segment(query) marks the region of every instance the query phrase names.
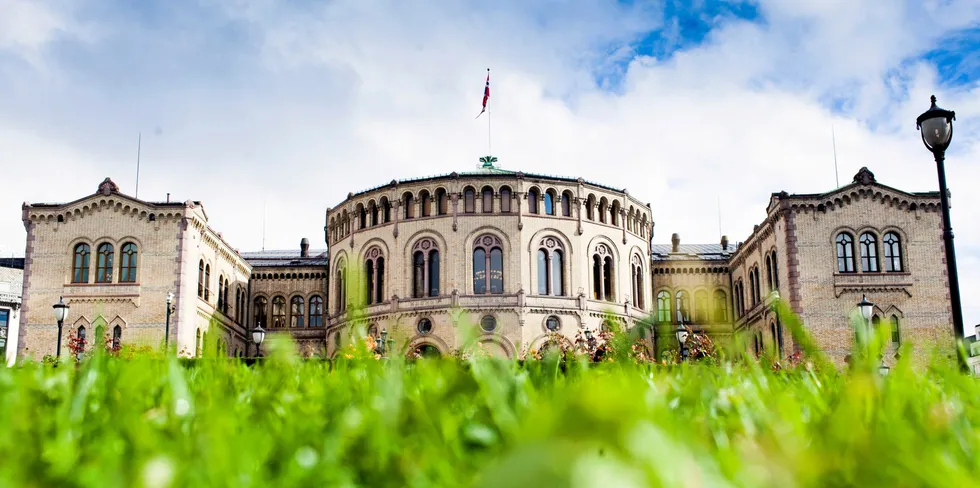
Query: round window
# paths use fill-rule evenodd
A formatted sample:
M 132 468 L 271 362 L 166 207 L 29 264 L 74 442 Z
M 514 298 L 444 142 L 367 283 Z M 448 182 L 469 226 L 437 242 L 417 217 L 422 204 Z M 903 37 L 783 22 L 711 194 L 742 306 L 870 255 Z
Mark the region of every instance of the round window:
M 417 328 L 418 333 L 422 335 L 426 335 L 431 332 L 433 327 L 431 320 L 427 318 L 424 318 L 418 321 Z
M 487 315 L 482 318 L 480 323 L 481 329 L 485 332 L 489 333 L 494 331 L 497 326 L 496 320 L 492 315 Z
M 548 331 L 555 332 L 559 330 L 561 326 L 560 321 L 557 316 L 551 316 L 546 319 L 545 325 Z

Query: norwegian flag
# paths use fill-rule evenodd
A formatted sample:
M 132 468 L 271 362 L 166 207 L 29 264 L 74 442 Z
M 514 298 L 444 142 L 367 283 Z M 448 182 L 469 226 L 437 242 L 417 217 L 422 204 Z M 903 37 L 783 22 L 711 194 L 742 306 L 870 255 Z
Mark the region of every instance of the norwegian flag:
M 486 110 L 487 103 L 490 96 L 490 69 L 487 69 L 488 73 L 487 75 L 486 82 L 481 111 L 476 118 L 483 114 Z

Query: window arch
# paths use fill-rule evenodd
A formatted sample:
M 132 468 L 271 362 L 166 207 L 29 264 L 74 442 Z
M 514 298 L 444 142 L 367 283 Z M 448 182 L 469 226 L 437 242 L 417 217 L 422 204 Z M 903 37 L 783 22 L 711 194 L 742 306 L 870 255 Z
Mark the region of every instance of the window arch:
M 112 275 L 114 248 L 111 243 L 102 243 L 97 248 L 96 282 L 97 283 L 111 283 Z
M 272 301 L 272 327 L 277 328 L 286 327 L 286 302 L 284 296 L 275 296 Z
M 765 258 L 765 264 L 767 275 L 767 282 L 768 290 L 770 291 L 774 290 L 773 276 L 772 257 L 770 254 L 767 254 Z
M 320 295 L 315 295 L 309 298 L 308 323 L 309 327 L 323 327 L 323 299 Z
M 565 217 L 571 217 L 571 207 L 572 197 L 570 192 L 566 191 L 562 193 L 561 200 L 561 215 Z
M 224 305 L 224 293 L 225 289 L 224 278 L 222 275 L 219 275 L 218 284 L 217 301 L 217 305 L 216 309 L 222 312 Z
M 415 213 L 414 210 L 414 198 L 411 192 L 405 192 L 402 198 L 402 202 L 405 209 L 404 216 L 405 220 L 414 218 Z
M 860 254 L 861 258 L 862 272 L 878 272 L 879 270 L 877 255 L 877 243 L 876 236 L 870 232 L 865 232 L 860 237 L 859 242 Z
M 131 242 L 126 242 L 121 249 L 121 255 L 120 276 L 119 281 L 122 283 L 132 283 L 136 281 L 137 251 L 137 247 L 135 243 Z
M 413 287 L 413 297 L 418 298 L 439 296 L 440 292 L 439 276 L 440 272 L 440 255 L 435 240 L 428 238 L 424 238 L 416 242 L 412 247 Z
M 209 301 L 210 297 L 210 292 L 209 288 L 210 280 L 211 269 L 209 264 L 205 264 L 204 271 L 204 297 L 205 301 Z
M 346 310 L 347 298 L 347 277 L 346 262 L 340 259 L 336 272 L 336 294 L 337 312 L 340 313 Z
M 555 199 L 555 195 L 554 190 L 547 190 L 543 195 L 544 213 L 548 215 L 556 215 Z
M 547 237 L 539 241 L 537 255 L 537 290 L 539 295 L 546 295 L 565 296 L 564 255 L 563 245 L 559 239 L 552 237 Z
M 657 319 L 658 323 L 667 324 L 672 322 L 671 303 L 672 302 L 670 292 L 663 290 L 657 293 Z
M 783 345 L 782 328 L 780 323 L 774 321 L 770 323 L 770 329 L 777 358 L 781 358 L 783 353 Z
M 535 188 L 533 188 L 528 191 L 527 197 L 528 203 L 528 209 L 529 213 L 534 214 L 539 214 L 538 198 L 539 200 L 539 191 Z
M 611 218 L 610 223 L 615 226 L 620 226 L 620 204 L 618 200 L 614 200 L 611 206 Z
M 356 208 L 356 212 L 358 220 L 358 226 L 357 230 L 361 230 L 367 228 L 367 212 L 363 203 L 359 203 Z
M 466 187 L 463 192 L 464 204 L 464 213 L 475 213 L 475 189 L 471 187 Z
M 899 272 L 903 271 L 901 243 L 900 237 L 894 232 L 887 232 L 882 239 L 885 263 L 885 272 Z
M 112 348 L 115 352 L 119 350 L 121 346 L 121 340 L 122 330 L 121 326 L 117 325 L 113 328 L 112 337 Z
M 89 278 L 90 258 L 90 248 L 88 244 L 81 243 L 75 246 L 73 254 L 72 283 L 88 283 Z
M 638 254 L 634 254 L 631 258 L 631 282 L 633 302 L 637 309 L 644 309 L 644 300 L 645 296 L 644 283 L 644 273 L 642 263 L 642 259 Z
M 422 217 L 427 217 L 431 216 L 432 199 L 428 190 L 423 190 L 419 193 L 420 215 Z
M 368 305 L 384 302 L 385 259 L 380 248 L 374 246 L 365 253 L 365 268 L 366 286 L 365 293 Z
M 369 204 L 368 210 L 370 218 L 370 226 L 377 226 L 379 223 L 379 208 L 375 201 L 371 200 Z
M 680 289 L 675 295 L 676 302 L 675 306 L 677 323 L 682 324 L 687 324 L 691 322 L 690 303 L 690 296 L 688 292 Z
M 596 246 L 592 256 L 593 274 L 593 296 L 595 300 L 615 301 L 614 271 L 612 251 L 605 243 L 601 243 Z
M 853 241 L 853 237 L 848 232 L 840 232 L 835 239 L 836 245 L 836 251 L 839 273 L 855 273 Z
M 895 346 L 899 345 L 901 341 L 900 326 L 899 319 L 897 315 L 893 315 L 890 317 L 891 333 L 891 341 Z
M 512 192 L 510 188 L 505 186 L 499 190 L 500 196 L 500 211 L 503 213 L 511 213 L 512 196 Z
M 695 314 L 694 318 L 695 322 L 703 324 L 709 323 L 711 322 L 711 318 L 709 306 L 709 297 L 707 291 L 703 290 L 699 290 L 694 293 Z
M 448 194 L 444 188 L 438 188 L 435 193 L 437 212 L 438 215 L 448 215 Z
M 713 295 L 714 305 L 714 322 L 719 323 L 727 322 L 728 318 L 727 313 L 727 305 L 728 305 L 726 293 L 721 290 L 716 290 Z
M 380 200 L 382 219 L 382 223 L 389 223 L 391 220 L 391 204 L 387 197 L 382 197 Z
M 305 306 L 303 297 L 299 296 L 295 296 L 291 298 L 290 307 L 290 327 L 304 327 L 304 310 Z
M 606 197 L 601 197 L 598 207 L 598 218 L 601 223 L 607 223 L 608 211 L 608 205 Z
M 493 213 L 493 189 L 488 186 L 484 186 L 481 192 L 482 213 Z
M 594 195 L 590 194 L 587 199 L 585 204 L 586 208 L 586 216 L 588 220 L 593 221 L 595 220 L 595 214 L 594 216 L 596 205 L 596 200 Z
M 474 240 L 473 257 L 473 284 L 474 294 L 503 294 L 504 278 L 503 267 L 502 244 L 499 238 L 488 233 Z
M 757 302 L 755 290 L 756 290 L 756 280 L 755 269 L 753 268 L 749 270 L 750 290 L 750 294 L 751 306 L 755 306 Z
M 77 337 L 79 349 L 79 353 L 78 357 L 81 358 L 81 354 L 85 351 L 87 343 L 86 330 L 86 326 L 79 326 L 77 329 Z
M 253 325 L 257 327 L 266 327 L 268 300 L 264 297 L 255 297 L 254 304 L 254 318 Z

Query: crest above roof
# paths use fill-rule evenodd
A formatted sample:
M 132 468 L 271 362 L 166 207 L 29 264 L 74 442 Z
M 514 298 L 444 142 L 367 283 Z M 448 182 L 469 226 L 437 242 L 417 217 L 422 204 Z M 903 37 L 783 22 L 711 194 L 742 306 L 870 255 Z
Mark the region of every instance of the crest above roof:
M 853 182 L 858 184 L 865 185 L 870 185 L 876 183 L 875 175 L 866 167 L 862 167 L 854 177 Z
M 119 193 L 119 187 L 107 176 L 99 186 L 97 193 L 102 194 L 108 196 L 114 193 Z

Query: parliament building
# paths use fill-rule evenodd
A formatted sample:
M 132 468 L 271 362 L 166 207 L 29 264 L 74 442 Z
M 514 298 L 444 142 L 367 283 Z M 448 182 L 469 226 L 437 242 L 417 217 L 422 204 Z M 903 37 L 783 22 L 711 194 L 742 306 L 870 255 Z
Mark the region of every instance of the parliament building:
M 493 355 L 510 358 L 543 346 L 551 331 L 572 339 L 585 330 L 596 331 L 612 320 L 628 330 L 651 319 L 662 326 L 640 334 L 653 350 L 670 343 L 677 323 L 726 341 L 738 335 L 749 349 L 785 356 L 795 351 L 792 339 L 772 310 L 772 300 L 785 300 L 822 347 L 839 363 L 848 355 L 854 335 L 850 318 L 863 295 L 875 304 L 873 322 L 891 324 L 893 345 L 911 340 L 924 355 L 932 345 L 953 346 L 938 192 L 909 193 L 880 184 L 864 167 L 849 185 L 821 194 L 772 193 L 764 220 L 742 241 L 687 245 L 674 233 L 671 245 L 652 245 L 655 210 L 628 192 L 585 180 L 505 171 L 487 163 L 478 171 L 390 182 L 348 197 L 325 211 L 324 249 L 312 249 L 306 237 L 295 250 L 240 252 L 213 229 L 201 201 L 151 202 L 127 196 L 107 177 L 92 194 L 67 203 L 23 204 L 23 221 L 27 232 L 22 303 L 16 334 L 18 358 L 55 355 L 58 330 L 51 307 L 61 299 L 71 308 L 62 333 L 62 344 L 70 333 L 94 343 L 158 345 L 163 341 L 169 315 L 169 341 L 183 357 L 200 355 L 206 339 L 213 338 L 222 353 L 232 356 L 254 355 L 250 331 L 259 326 L 273 334 L 290 334 L 303 354 L 334 355 L 357 335 L 386 333 L 396 353 L 448 354 L 476 343 Z

